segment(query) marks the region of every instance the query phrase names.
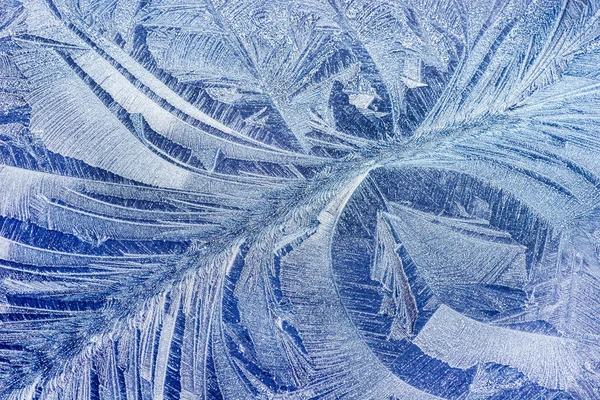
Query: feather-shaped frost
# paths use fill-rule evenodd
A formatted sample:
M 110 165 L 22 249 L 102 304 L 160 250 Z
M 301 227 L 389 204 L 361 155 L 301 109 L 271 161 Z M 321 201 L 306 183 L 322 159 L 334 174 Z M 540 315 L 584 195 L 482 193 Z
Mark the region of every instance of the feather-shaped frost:
M 600 397 L 600 136 L 600 5 L 596 0 L 506 1 L 440 0 L 379 1 L 247 0 L 137 1 L 4 0 L 0 8 L 0 399 L 407 399 L 592 399 Z

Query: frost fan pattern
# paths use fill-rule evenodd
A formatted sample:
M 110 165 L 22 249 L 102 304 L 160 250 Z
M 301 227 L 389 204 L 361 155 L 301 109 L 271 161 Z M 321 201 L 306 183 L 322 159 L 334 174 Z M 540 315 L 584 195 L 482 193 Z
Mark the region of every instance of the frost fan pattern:
M 600 1 L 585 0 L 1 0 L 0 17 L 0 399 L 80 400 L 241 399 L 600 399 Z

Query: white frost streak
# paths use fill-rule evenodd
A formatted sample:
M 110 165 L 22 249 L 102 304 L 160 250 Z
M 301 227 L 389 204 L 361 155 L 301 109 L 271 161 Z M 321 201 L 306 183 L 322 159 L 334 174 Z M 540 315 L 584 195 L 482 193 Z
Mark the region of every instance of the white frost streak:
M 160 400 L 164 398 L 164 387 L 170 352 L 170 348 L 175 326 L 175 322 L 179 309 L 181 298 L 180 294 L 176 289 L 172 295 L 172 297 L 168 309 L 163 316 L 162 323 L 162 328 L 159 341 L 157 358 L 155 361 L 155 372 L 153 382 L 154 389 L 153 394 L 153 400 Z
M 37 83 L 36 88 L 27 99 L 33 108 L 31 126 L 32 132 L 40 137 L 48 148 L 54 152 L 82 160 L 89 164 L 137 181 L 157 186 L 182 189 L 190 187 L 191 173 L 176 167 L 157 156 L 135 139 L 89 90 L 80 80 L 71 78 L 65 68 L 61 68 L 62 60 L 50 55 L 48 61 L 54 64 L 54 68 L 39 63 L 39 58 L 44 56 L 38 52 L 23 55 L 21 66 L 25 68 L 27 62 L 30 79 Z
M 414 342 L 428 354 L 448 363 L 452 366 L 465 369 L 473 366 L 480 362 L 494 362 L 514 367 L 538 384 L 555 389 L 572 390 L 578 387 L 578 380 L 582 378 L 584 366 L 594 359 L 596 352 L 591 352 L 586 346 L 569 339 L 517 331 L 480 323 L 464 316 L 442 304 L 415 339 Z
M 219 149 L 224 155 L 234 158 L 255 161 L 271 161 L 307 163 L 309 164 L 317 162 L 317 158 L 299 155 L 293 155 L 252 140 L 244 136 L 238 136 L 245 142 L 253 144 L 250 146 L 228 141 L 212 135 L 192 126 L 177 118 L 140 92 L 140 91 L 105 60 L 92 50 L 74 57 L 74 61 L 117 102 L 130 113 L 140 113 L 151 128 L 178 143 L 199 153 L 209 152 Z

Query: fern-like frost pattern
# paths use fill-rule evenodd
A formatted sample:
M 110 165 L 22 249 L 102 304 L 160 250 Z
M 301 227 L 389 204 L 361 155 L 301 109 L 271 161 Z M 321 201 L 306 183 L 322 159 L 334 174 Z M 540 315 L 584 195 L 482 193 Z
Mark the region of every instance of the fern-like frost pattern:
M 600 1 L 585 0 L 0 0 L 0 398 L 10 400 L 138 400 L 349 399 L 366 400 L 600 399 Z

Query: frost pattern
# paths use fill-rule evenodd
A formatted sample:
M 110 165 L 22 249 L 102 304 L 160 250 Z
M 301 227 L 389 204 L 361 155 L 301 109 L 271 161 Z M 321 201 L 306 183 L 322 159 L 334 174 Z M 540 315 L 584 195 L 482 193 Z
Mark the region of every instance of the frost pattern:
M 600 397 L 600 4 L 595 0 L 321 0 L 112 0 L 1 0 L 0 12 L 0 398 L 13 400 L 148 399 L 594 399 Z

